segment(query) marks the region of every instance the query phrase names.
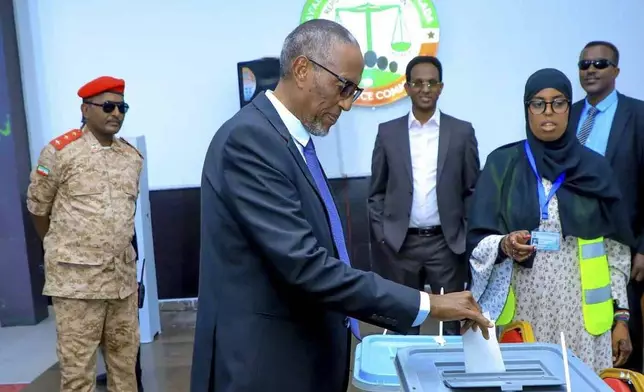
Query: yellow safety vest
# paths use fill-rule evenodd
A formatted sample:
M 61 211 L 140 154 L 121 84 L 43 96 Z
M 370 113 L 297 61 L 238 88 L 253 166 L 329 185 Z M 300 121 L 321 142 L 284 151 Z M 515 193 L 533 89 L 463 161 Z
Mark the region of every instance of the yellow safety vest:
M 599 336 L 608 331 L 612 328 L 614 312 L 611 290 L 611 279 L 609 265 L 604 243 L 604 237 L 591 240 L 578 239 L 578 251 L 580 266 L 582 301 L 582 310 L 585 328 L 591 335 Z M 495 323 L 500 326 L 508 325 L 514 318 L 516 307 L 516 297 L 512 285 L 510 285 L 506 302 L 502 311 Z

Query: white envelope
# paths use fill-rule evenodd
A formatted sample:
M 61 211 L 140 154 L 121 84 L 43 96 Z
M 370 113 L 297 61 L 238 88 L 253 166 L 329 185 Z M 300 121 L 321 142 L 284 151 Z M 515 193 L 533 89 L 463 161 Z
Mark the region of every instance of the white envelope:
M 506 371 L 496 333 L 496 327 L 489 328 L 490 339 L 486 341 L 480 329 L 474 331 L 470 329 L 462 336 L 463 340 L 463 346 L 465 362 L 465 367 L 466 373 L 501 373 Z M 489 313 L 485 312 L 484 316 L 489 319 Z

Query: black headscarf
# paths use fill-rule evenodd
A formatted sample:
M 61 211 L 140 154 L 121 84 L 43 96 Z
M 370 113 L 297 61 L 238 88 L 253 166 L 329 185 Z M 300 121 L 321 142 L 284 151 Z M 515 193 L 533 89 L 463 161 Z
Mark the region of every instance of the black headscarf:
M 559 213 L 563 235 L 587 239 L 602 237 L 610 238 L 629 246 L 634 245 L 634 238 L 617 183 L 607 159 L 578 143 L 575 130 L 569 125 L 562 137 L 555 141 L 544 142 L 536 138 L 529 127 L 527 102 L 543 89 L 550 88 L 557 89 L 572 103 L 572 89 L 570 80 L 561 72 L 555 69 L 543 69 L 533 74 L 526 83 L 524 97 L 524 108 L 526 120 L 526 134 L 539 174 L 553 183 L 561 173 L 565 173 L 565 179 L 557 193 Z M 525 142 L 521 141 L 498 148 L 489 155 L 476 187 L 468 218 L 467 250 L 469 255 L 480 241 L 488 235 L 498 234 L 503 235 L 520 230 L 532 231 L 538 228 L 540 223 L 540 211 L 536 178 L 527 158 L 524 147 Z M 531 268 L 531 259 L 520 265 Z M 570 109 L 567 114 L 570 120 Z

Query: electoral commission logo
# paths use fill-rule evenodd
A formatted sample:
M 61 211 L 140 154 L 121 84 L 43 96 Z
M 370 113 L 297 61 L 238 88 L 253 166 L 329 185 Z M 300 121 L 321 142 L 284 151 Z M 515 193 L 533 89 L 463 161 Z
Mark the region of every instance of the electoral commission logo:
M 404 88 L 406 66 L 411 59 L 419 55 L 436 55 L 439 39 L 439 25 L 435 8 L 431 0 L 371 0 L 367 2 L 363 0 L 307 0 L 302 13 L 300 23 L 315 19 L 326 19 L 336 21 L 348 29 L 358 40 L 364 53 L 365 65 L 361 85 L 365 90 L 355 105 L 372 107 L 385 105 L 396 101 L 406 96 Z

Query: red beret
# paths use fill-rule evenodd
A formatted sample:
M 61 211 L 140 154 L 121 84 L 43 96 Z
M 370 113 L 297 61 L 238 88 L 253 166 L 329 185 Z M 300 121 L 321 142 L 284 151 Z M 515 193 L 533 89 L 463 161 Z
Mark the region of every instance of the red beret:
M 84 99 L 92 97 L 100 94 L 106 92 L 112 92 L 116 93 L 123 94 L 125 89 L 125 82 L 123 79 L 119 79 L 107 76 L 103 76 L 93 80 L 89 82 L 83 86 L 78 90 L 78 96 Z

